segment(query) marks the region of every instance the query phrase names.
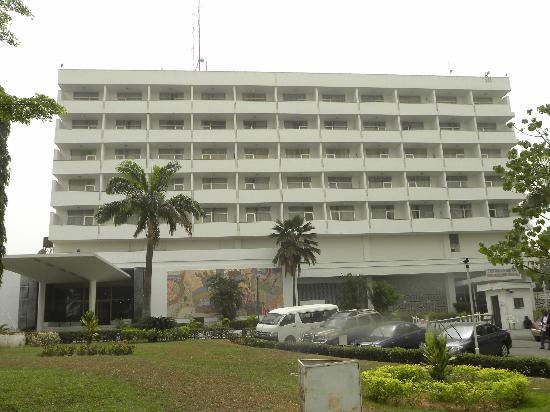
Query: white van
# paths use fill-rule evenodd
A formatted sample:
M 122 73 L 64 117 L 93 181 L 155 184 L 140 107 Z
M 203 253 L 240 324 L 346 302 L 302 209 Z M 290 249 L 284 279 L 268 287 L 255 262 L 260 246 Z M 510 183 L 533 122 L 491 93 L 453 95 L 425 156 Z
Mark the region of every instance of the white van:
M 338 306 L 331 304 L 316 304 L 312 305 L 297 306 L 274 309 L 261 319 L 256 328 L 256 337 L 263 339 L 277 340 L 281 342 L 294 342 L 301 341 L 304 334 L 310 330 L 318 328 L 322 322 L 329 318 L 333 314 L 338 311 Z

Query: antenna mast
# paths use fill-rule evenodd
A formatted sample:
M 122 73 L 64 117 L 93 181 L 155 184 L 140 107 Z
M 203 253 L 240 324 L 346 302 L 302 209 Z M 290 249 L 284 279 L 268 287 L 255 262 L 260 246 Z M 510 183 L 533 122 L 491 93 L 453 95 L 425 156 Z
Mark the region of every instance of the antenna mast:
M 200 0 L 198 0 L 198 70 L 201 71 L 201 63 L 202 59 L 201 56 L 201 37 L 200 12 Z

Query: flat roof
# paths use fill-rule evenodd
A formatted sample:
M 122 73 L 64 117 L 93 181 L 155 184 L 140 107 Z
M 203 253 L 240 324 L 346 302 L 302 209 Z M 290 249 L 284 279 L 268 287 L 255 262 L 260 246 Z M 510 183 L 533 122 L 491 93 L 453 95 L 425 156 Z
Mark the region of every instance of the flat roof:
M 95 254 L 69 253 L 58 254 L 41 254 L 7 255 L 2 259 L 5 269 L 41 282 L 52 283 L 73 283 L 93 280 L 100 282 L 123 280 L 130 279 L 130 275 L 99 256 Z
M 333 304 L 314 304 L 310 305 L 305 305 L 288 307 L 278 308 L 269 312 L 271 313 L 284 314 L 293 313 L 301 313 L 318 311 L 329 310 L 338 310 L 338 306 Z

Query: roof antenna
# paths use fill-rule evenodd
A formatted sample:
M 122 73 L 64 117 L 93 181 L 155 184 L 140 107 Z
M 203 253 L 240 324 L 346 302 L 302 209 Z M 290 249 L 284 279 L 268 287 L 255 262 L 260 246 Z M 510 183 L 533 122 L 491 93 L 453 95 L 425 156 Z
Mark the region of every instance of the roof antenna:
M 450 62 L 448 62 L 448 67 L 449 75 L 452 76 L 454 70 L 451 68 Z

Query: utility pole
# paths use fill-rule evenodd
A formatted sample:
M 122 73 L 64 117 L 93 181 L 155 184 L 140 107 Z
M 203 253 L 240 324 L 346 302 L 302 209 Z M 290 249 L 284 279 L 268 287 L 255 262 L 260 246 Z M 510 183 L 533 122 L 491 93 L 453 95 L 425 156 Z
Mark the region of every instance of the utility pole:
M 466 258 L 461 262 L 465 264 L 467 277 L 469 295 L 471 314 L 472 314 L 473 328 L 473 332 L 475 349 L 475 353 L 479 355 L 479 349 L 477 335 L 477 325 L 476 318 L 474 313 L 474 309 L 472 289 L 472 285 L 471 281 L 470 272 L 469 258 Z

